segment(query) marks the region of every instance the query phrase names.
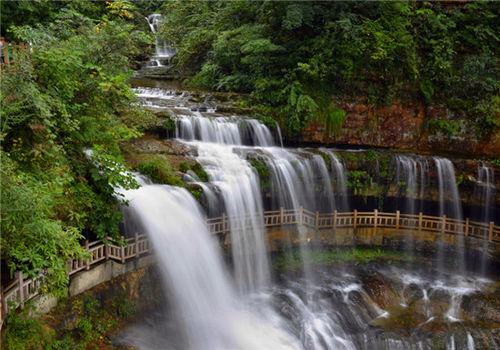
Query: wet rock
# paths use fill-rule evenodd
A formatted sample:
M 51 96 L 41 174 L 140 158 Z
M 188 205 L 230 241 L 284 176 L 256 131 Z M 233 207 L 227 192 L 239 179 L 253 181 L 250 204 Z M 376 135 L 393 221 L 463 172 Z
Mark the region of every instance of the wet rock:
M 368 273 L 361 274 L 360 278 L 363 284 L 363 288 L 373 301 L 381 307 L 385 309 L 387 307 L 395 303 L 397 303 L 400 298 L 398 294 L 394 291 L 389 281 L 385 280 L 384 276 L 374 271 L 366 272 Z

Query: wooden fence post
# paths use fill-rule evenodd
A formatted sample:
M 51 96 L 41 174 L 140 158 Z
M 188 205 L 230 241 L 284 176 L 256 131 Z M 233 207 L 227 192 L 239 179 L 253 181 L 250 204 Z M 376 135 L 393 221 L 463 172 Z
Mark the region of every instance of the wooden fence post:
M 378 210 L 376 209 L 374 209 L 374 232 L 375 236 L 377 234 L 378 220 Z
M 353 222 L 353 228 L 356 229 L 357 225 L 357 211 L 358 210 L 354 209 Z
M 399 229 L 400 225 L 400 212 L 398 209 L 396 212 L 396 229 Z
M 224 212 L 222 215 L 222 233 L 225 233 L 226 231 L 226 215 Z
M 320 212 L 316 211 L 315 218 L 315 230 L 318 230 L 319 228 L 319 213 Z
M 423 216 L 422 212 L 419 212 L 418 227 L 418 231 L 420 234 L 422 230 Z
M 138 259 L 139 255 L 139 236 L 137 231 L 135 234 L 135 255 Z
M 441 235 L 444 235 L 445 233 L 446 219 L 446 215 L 444 215 L 442 216 L 441 231 Z
M 125 261 L 125 246 L 121 246 L 121 263 L 124 263 Z
M 494 222 L 490 222 L 489 225 L 488 240 L 491 241 L 493 240 L 493 230 Z
M 85 263 L 86 267 L 85 266 L 86 270 L 89 270 L 90 268 L 91 258 L 87 259 L 86 259 Z M 85 248 L 86 252 L 89 252 L 89 241 L 87 240 L 85 240 Z
M 9 52 L 8 47 L 8 43 L 4 43 L 3 50 L 3 54 L 4 64 L 9 65 L 10 63 Z
M 19 298 L 20 308 L 22 309 L 24 306 L 24 302 L 25 298 L 24 294 L 23 275 L 21 271 L 17 271 L 16 274 L 18 287 L 19 289 Z
M 333 225 L 333 229 L 335 232 L 337 225 L 337 210 L 335 210 L 334 213 L 333 218 L 333 222 L 332 227 Z
M 469 218 L 466 218 L 465 222 L 464 235 L 467 236 L 468 236 L 469 226 Z
M 107 236 L 104 241 L 104 248 L 105 260 L 107 261 L 109 258 L 109 248 Z
M 284 208 L 282 207 L 280 207 L 280 220 L 279 224 L 282 225 L 283 225 L 284 221 Z
M 302 205 L 299 209 L 299 215 L 298 213 L 299 218 L 298 219 L 298 223 L 302 225 L 303 223 L 303 209 Z

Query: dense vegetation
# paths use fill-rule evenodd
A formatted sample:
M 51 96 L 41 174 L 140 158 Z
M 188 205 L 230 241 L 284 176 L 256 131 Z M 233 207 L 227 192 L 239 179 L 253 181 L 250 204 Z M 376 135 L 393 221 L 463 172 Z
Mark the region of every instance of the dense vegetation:
M 157 122 L 154 116 L 138 107 L 128 82 L 137 61 L 146 58 L 154 42 L 143 15 L 156 11 L 163 12 L 165 20 L 160 33 L 176 47 L 175 67 L 194 86 L 214 90 L 244 92 L 257 113 L 267 121 L 278 120 L 293 134 L 313 119 L 325 121 L 331 131 L 338 130 L 346 114 L 330 98 L 365 98 L 369 103 L 384 104 L 399 99 L 445 104 L 457 117 L 467 121 L 479 133 L 485 134 L 499 128 L 498 23 L 498 3 L 483 2 L 449 6 L 424 2 L 318 2 L 229 1 L 72 1 L 0 1 L 2 37 L 29 44 L 29 49 L 19 53 L 15 64 L 2 67 L 0 95 L 1 217 L 1 258 L 11 271 L 20 270 L 31 277 L 45 270 L 50 291 L 62 291 L 67 281 L 64 263 L 71 257 L 84 256 L 81 240 L 117 235 L 121 214 L 113 186 L 135 187 L 134 181 L 124 173 L 125 167 L 120 146 Z M 161 182 L 181 185 L 177 171 L 192 172 L 205 181 L 207 176 L 197 164 L 182 164 L 175 170 L 162 156 L 138 156 L 132 166 Z M 360 171 L 349 176 L 354 192 L 360 192 L 369 177 Z M 455 120 L 436 120 L 429 126 L 452 133 L 458 127 Z M 257 159 L 252 162 L 263 179 L 269 176 Z
M 292 132 L 296 132 L 311 120 L 318 119 L 326 122 L 331 131 L 335 131 L 342 123 L 345 113 L 332 102 L 331 96 L 364 98 L 368 103 L 387 104 L 395 100 L 416 100 L 428 104 L 445 104 L 456 119 L 435 121 L 429 126 L 452 134 L 465 121 L 480 137 L 500 126 L 500 108 L 498 63 L 498 13 L 500 5 L 494 2 L 445 3 L 433 2 L 353 2 L 194 1 L 164 2 L 160 11 L 166 16 L 161 34 L 177 48 L 175 64 L 180 73 L 189 77 L 189 84 L 208 89 L 251 93 L 252 105 L 259 104 L 258 112 L 263 116 L 276 118 Z
M 30 277 L 43 271 L 47 274 L 48 290 L 62 291 L 67 282 L 65 264 L 68 258 L 85 255 L 80 246 L 83 237 L 92 238 L 118 234 L 118 225 L 121 219 L 118 203 L 113 194 L 113 186 L 131 187 L 135 185 L 133 179 L 123 173 L 124 168 L 119 143 L 138 135 L 153 117 L 135 105 L 135 96 L 128 84 L 133 58 L 145 52 L 152 42 L 148 32 L 137 28 L 138 23 L 146 22 L 133 5 L 127 2 L 51 1 L 1 2 L 2 23 L 9 39 L 30 43 L 30 49 L 20 53 L 15 64 L 1 68 L 1 114 L 0 139 L 2 143 L 1 154 L 1 259 L 7 263 L 11 271 L 20 270 Z

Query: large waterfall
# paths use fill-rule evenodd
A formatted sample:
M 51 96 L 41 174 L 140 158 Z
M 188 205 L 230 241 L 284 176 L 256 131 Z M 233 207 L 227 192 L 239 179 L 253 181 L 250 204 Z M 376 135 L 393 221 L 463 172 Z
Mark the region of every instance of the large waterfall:
M 207 230 L 202 212 L 195 200 L 186 190 L 175 187 L 143 184 L 138 190 L 121 191 L 129 203 L 128 214 L 133 216 L 137 223 L 151 238 L 167 290 L 172 294 L 171 306 L 175 311 L 175 318 L 181 323 L 180 330 L 183 334 L 174 346 L 180 348 L 201 349 L 288 349 L 296 347 L 293 338 L 259 315 L 242 306 L 230 281 L 221 258 L 222 255 L 214 239 Z M 154 345 L 148 339 L 135 339 L 142 348 L 155 349 Z
M 186 173 L 186 180 L 198 183 L 209 203 L 205 213 L 187 191 L 169 186 L 154 185 L 142 182 L 142 188 L 124 192 L 131 205 L 126 212 L 127 221 L 150 235 L 165 281 L 165 288 L 169 293 L 169 304 L 176 313 L 165 320 L 154 319 L 146 329 L 157 329 L 152 335 L 143 327 L 140 332 L 130 331 L 127 342 L 143 349 L 165 348 L 182 349 L 269 349 L 292 348 L 315 349 L 427 349 L 432 347 L 431 340 L 416 334 L 408 338 L 389 333 L 380 334 L 370 325 L 386 322 L 394 310 L 387 311 L 366 291 L 363 280 L 352 270 L 337 270 L 321 269 L 314 265 L 314 247 L 301 225 L 296 228 L 298 241 L 285 245 L 291 257 L 300 255 L 301 267 L 296 274 L 276 276 L 269 256 L 263 219 L 263 210 L 302 209 L 320 213 L 349 211 L 347 171 L 337 151 L 332 149 L 291 149 L 282 147 L 281 132 L 268 127 L 256 119 L 217 113 L 214 105 L 190 101 L 189 95 L 153 88 L 138 88 L 136 92 L 145 106 L 157 110 L 167 110 L 175 120 L 175 138 L 195 150 L 194 156 L 208 175 L 208 183 L 200 182 L 194 173 Z M 399 312 L 417 313 L 423 326 L 441 317 L 450 322 L 459 321 L 462 296 L 473 294 L 483 285 L 465 277 L 456 278 L 445 271 L 442 261 L 438 276 L 433 269 L 424 277 L 397 269 L 364 272 L 390 281 L 402 290 L 393 292 L 401 299 Z M 394 158 L 396 173 L 394 179 L 398 197 L 397 208 L 406 214 L 416 214 L 424 209 L 423 198 L 430 185 L 429 176 L 434 171 L 437 175 L 436 189 L 439 199 L 440 215 L 459 219 L 462 215 L 453 164 L 446 158 L 428 158 L 410 155 L 399 155 Z M 229 225 L 231 247 L 229 269 L 222 259 L 222 253 L 204 225 L 205 214 L 224 214 Z M 474 337 L 468 332 L 464 338 L 445 338 L 448 343 L 474 347 Z M 462 241 L 456 241 L 458 257 L 454 262 L 461 273 L 465 271 Z M 434 310 L 430 305 L 433 300 L 449 305 L 444 311 Z M 267 169 L 268 178 L 262 179 L 254 162 L 258 162 Z M 183 335 L 172 344 L 168 342 L 177 331 Z M 488 183 L 489 173 L 480 172 L 480 178 Z M 440 250 L 438 260 L 443 261 L 446 251 Z M 292 246 L 298 243 L 298 253 Z M 170 326 L 162 329 L 164 321 Z

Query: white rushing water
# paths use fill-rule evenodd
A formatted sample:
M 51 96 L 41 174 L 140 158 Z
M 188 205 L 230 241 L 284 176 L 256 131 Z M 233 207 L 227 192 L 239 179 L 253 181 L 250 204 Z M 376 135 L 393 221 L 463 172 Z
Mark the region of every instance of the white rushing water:
M 137 190 L 121 191 L 125 198 L 129 203 L 129 213 L 149 236 L 152 242 L 166 288 L 172 295 L 171 306 L 174 310 L 176 320 L 181 323 L 183 347 L 191 349 L 288 349 L 297 347 L 295 339 L 255 313 L 243 307 L 232 286 L 222 260 L 222 255 L 215 241 L 206 228 L 204 217 L 196 201 L 186 190 L 170 186 L 145 184 Z M 139 339 L 136 343 L 146 349 L 150 349 L 148 339 Z
M 453 163 L 448 159 L 444 158 L 434 157 L 436 167 L 438 176 L 439 196 L 439 202 L 440 216 L 446 215 L 449 218 L 460 220 L 462 219 L 462 210 Z M 458 272 L 463 275 L 465 271 L 465 254 L 464 239 L 462 234 L 455 234 L 455 242 L 456 256 L 453 262 L 458 269 Z M 438 263 L 441 267 L 440 270 L 444 270 L 444 246 L 441 241 L 439 249 Z
M 204 167 L 209 176 L 211 184 L 218 188 L 225 204 L 225 209 L 230 225 L 231 242 L 232 254 L 236 280 L 240 290 L 249 292 L 258 290 L 269 285 L 270 279 L 270 272 L 264 235 L 264 230 L 262 201 L 258 176 L 248 162 L 235 153 L 232 146 L 214 143 L 191 142 L 198 147 L 198 155 L 197 159 Z
M 495 186 L 494 169 L 483 164 L 478 167 L 478 176 L 475 191 L 475 197 L 481 205 L 482 211 L 480 214 L 481 221 L 487 223 L 493 220 L 494 215 L 492 215 L 491 210 L 494 204 Z M 488 240 L 484 237 L 482 248 L 481 268 L 481 272 L 484 276 L 487 272 L 488 252 Z
M 172 56 L 174 56 L 176 52 L 167 42 L 161 39 L 157 34 L 163 17 L 159 14 L 150 14 L 146 19 L 150 28 L 151 32 L 155 35 L 155 55 L 150 59 L 151 66 L 155 66 L 159 67 L 164 66 L 164 63 L 169 62 Z

